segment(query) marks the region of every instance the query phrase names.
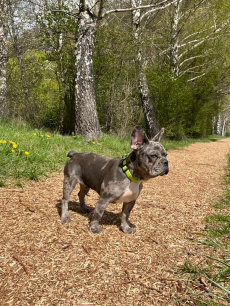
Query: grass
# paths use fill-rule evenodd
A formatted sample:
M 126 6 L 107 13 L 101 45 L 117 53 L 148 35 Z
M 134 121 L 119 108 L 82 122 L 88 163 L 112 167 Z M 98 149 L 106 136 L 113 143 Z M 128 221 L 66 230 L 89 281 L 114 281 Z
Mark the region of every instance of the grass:
M 81 135 L 64 137 L 57 133 L 51 133 L 44 129 L 41 130 L 35 129 L 24 123 L 19 123 L 8 121 L 0 121 L 0 187 L 5 186 L 8 180 L 14 181 L 15 184 L 20 186 L 24 180 L 30 180 L 39 181 L 42 176 L 46 176 L 53 171 L 58 171 L 62 169 L 64 164 L 68 159 L 66 155 L 69 150 L 75 150 L 79 152 L 92 152 L 112 158 L 121 156 L 127 152 L 128 148 L 128 141 L 123 139 L 119 139 L 115 136 L 104 135 L 98 142 L 93 142 L 87 143 Z
M 39 181 L 42 177 L 47 176 L 52 172 L 61 170 L 68 159 L 66 155 L 69 150 L 75 150 L 79 152 L 93 152 L 110 158 L 119 157 L 130 152 L 130 137 L 120 139 L 114 135 L 104 135 L 100 137 L 99 142 L 91 142 L 87 143 L 83 137 L 79 135 L 73 136 L 62 136 L 57 133 L 52 133 L 44 129 L 38 130 L 23 122 L 18 122 L 6 120 L 0 120 L 0 127 L 0 187 L 6 186 L 9 182 L 22 187 L 24 180 L 30 180 Z M 212 141 L 209 139 L 193 140 L 192 138 L 180 141 L 165 141 L 163 144 L 167 150 L 175 149 L 187 146 L 198 141 Z
M 185 288 L 186 297 L 173 301 L 179 305 L 190 305 L 191 302 L 198 306 L 229 305 L 230 303 L 230 244 L 229 240 L 230 236 L 230 217 L 229 213 L 230 201 L 230 155 L 228 155 L 228 164 L 226 168 L 226 174 L 224 179 L 225 183 L 225 190 L 222 198 L 219 203 L 215 203 L 216 212 L 205 219 L 207 231 L 205 235 L 199 234 L 203 238 L 198 243 L 197 248 L 201 249 L 202 245 L 206 249 L 205 254 L 200 252 L 194 253 L 196 260 L 199 259 L 199 262 L 191 261 L 185 262 L 179 269 L 179 273 L 184 276 L 187 275 L 186 290 Z

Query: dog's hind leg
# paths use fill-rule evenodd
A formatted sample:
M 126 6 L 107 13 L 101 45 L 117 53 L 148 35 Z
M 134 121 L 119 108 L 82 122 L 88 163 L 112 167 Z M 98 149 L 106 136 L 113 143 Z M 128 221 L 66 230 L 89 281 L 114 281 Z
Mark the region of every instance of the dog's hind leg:
M 90 211 L 86 204 L 85 203 L 85 199 L 84 201 L 85 196 L 88 192 L 90 188 L 87 186 L 83 184 L 80 184 L 80 190 L 78 194 L 79 199 L 80 203 L 80 205 L 82 213 L 89 213 Z
M 67 223 L 71 221 L 68 210 L 68 204 L 71 193 L 76 185 L 78 181 L 78 178 L 75 176 L 68 176 L 66 175 L 64 176 L 63 191 L 62 207 L 61 220 L 62 222 Z

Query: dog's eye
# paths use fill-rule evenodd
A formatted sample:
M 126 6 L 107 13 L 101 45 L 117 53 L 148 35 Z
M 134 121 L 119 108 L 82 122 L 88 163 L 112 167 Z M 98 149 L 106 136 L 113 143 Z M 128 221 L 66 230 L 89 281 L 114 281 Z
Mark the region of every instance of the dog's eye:
M 150 154 L 151 158 L 157 158 L 159 157 L 155 154 L 152 154 L 151 156 Z

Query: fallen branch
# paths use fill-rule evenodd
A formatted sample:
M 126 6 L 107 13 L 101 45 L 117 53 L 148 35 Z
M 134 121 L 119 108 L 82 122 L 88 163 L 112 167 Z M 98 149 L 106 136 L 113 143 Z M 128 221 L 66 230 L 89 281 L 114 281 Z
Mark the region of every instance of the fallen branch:
M 23 263 L 17 256 L 13 255 L 13 258 L 19 262 L 23 268 L 27 275 L 29 275 L 29 273 L 26 267 Z
M 70 242 L 69 244 L 63 247 L 62 249 L 64 250 L 70 247 L 71 247 L 72 244 Z
M 82 246 L 83 250 L 88 254 L 90 254 L 90 252 L 89 248 L 88 248 L 83 245 Z

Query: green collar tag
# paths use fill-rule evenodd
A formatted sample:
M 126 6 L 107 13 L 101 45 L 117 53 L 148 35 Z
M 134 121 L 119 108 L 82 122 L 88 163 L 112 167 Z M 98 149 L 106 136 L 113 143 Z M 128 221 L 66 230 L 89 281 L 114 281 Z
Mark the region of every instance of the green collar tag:
M 126 158 L 124 158 L 123 161 L 123 165 L 122 169 L 124 173 L 125 173 L 129 180 L 135 182 L 135 183 L 139 183 L 139 181 L 133 178 L 133 177 L 128 168 L 126 164 Z

